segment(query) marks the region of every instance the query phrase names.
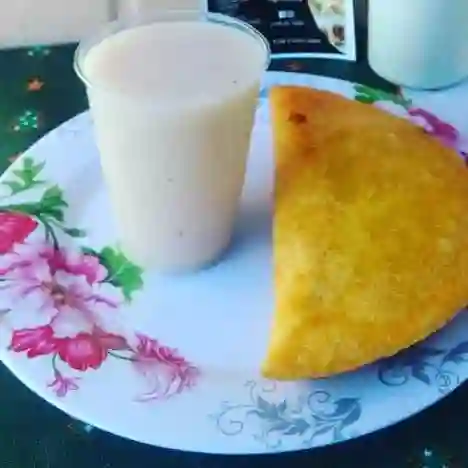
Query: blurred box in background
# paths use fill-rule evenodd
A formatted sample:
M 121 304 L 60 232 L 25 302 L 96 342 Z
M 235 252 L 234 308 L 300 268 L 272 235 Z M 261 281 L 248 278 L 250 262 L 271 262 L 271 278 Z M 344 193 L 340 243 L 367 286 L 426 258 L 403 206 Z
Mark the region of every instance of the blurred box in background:
M 74 42 L 96 30 L 100 25 L 108 20 L 112 14 L 112 1 L 105 0 L 1 0 L 0 5 L 0 47 L 12 47 L 21 45 Z
M 245 20 L 258 29 L 269 39 L 273 53 L 283 57 L 293 55 L 314 58 L 333 58 L 352 61 L 356 60 L 355 8 L 353 0 L 208 0 L 208 10 L 227 14 Z
M 126 18 L 133 16 L 143 17 L 157 10 L 171 9 L 184 10 L 208 9 L 240 18 L 248 22 L 261 31 L 269 40 L 274 54 L 284 57 L 293 56 L 333 58 L 343 60 L 356 60 L 355 13 L 354 0 L 0 0 L 0 47 L 10 47 L 35 44 L 76 42 L 98 30 L 102 24 L 117 17 Z
M 125 18 L 133 16 L 140 16 L 140 17 L 158 10 L 189 10 L 206 9 L 206 0 L 118 0 L 119 4 L 119 16 Z

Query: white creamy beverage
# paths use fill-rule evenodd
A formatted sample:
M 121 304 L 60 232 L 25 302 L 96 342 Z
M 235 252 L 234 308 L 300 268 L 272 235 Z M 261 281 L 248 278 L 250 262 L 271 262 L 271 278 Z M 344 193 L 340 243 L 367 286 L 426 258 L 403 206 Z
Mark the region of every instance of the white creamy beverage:
M 229 243 L 243 183 L 260 79 L 268 60 L 268 47 L 253 30 L 243 30 L 217 23 L 193 20 L 152 23 L 119 32 L 92 47 L 84 57 L 81 72 L 88 85 L 88 93 L 104 175 L 116 217 L 122 247 L 132 260 L 141 265 L 169 271 L 178 271 L 200 267 L 215 260 Z
M 451 85 L 468 76 L 468 0 L 369 0 L 369 64 L 378 74 L 395 83 L 417 88 L 431 89 Z

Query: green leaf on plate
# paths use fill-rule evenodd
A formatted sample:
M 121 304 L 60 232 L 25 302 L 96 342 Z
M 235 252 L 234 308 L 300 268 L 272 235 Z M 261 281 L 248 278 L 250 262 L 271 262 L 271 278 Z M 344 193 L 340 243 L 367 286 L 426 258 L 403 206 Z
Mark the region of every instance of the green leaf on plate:
M 362 103 L 367 104 L 372 104 L 376 101 L 373 98 L 366 95 L 360 94 L 359 94 L 355 96 L 355 100 Z
M 83 230 L 75 228 L 63 228 L 63 231 L 68 235 L 74 238 L 79 238 L 86 237 L 86 232 Z
M 110 247 L 106 247 L 101 252 L 97 253 L 101 263 L 107 270 L 108 274 L 106 281 L 121 289 L 124 296 L 127 301 L 131 301 L 133 293 L 141 289 L 143 285 L 142 275 L 143 271 L 141 268 L 129 261 L 121 251 Z
M 18 169 L 13 170 L 12 173 L 14 177 L 3 182 L 2 185 L 8 186 L 11 191 L 11 195 L 15 195 L 19 193 L 30 189 L 34 187 L 46 183 L 42 180 L 38 179 L 39 174 L 41 173 L 45 165 L 45 162 L 35 162 L 31 157 L 25 157 L 22 161 L 22 167 Z
M 98 257 L 100 256 L 98 251 L 95 250 L 89 247 L 82 247 L 81 250 L 83 254 Z
M 41 199 L 41 203 L 43 206 L 54 207 L 67 207 L 68 205 L 63 198 L 63 191 L 56 185 L 55 185 L 48 188 L 44 193 Z
M 56 184 L 46 190 L 43 195 L 39 203 L 38 210 L 40 215 L 52 218 L 61 223 L 64 220 L 63 209 L 68 206 L 67 202 L 63 198 L 63 192 Z
M 24 185 L 21 183 L 13 180 L 9 181 L 8 180 L 2 183 L 4 185 L 9 187 L 11 191 L 11 195 L 13 195 L 23 191 Z
M 357 101 L 370 104 L 381 101 L 387 101 L 392 102 L 405 108 L 409 108 L 412 104 L 411 100 L 405 98 L 399 94 L 386 92 L 381 90 L 376 89 L 363 85 L 358 84 L 354 86 L 354 89 L 357 94 L 354 99 Z

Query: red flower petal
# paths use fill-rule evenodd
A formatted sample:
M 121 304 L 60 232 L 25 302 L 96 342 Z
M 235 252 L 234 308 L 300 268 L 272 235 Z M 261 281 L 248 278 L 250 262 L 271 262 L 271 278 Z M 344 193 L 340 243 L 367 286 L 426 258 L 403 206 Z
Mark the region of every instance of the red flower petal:
M 34 231 L 38 224 L 34 219 L 22 213 L 0 212 L 0 254 L 5 254 L 9 252 L 16 243 L 23 243 L 28 236 Z
M 22 352 L 27 351 L 27 355 L 30 359 L 38 356 L 47 355 L 55 352 L 57 345 L 56 341 L 53 336 L 53 330 L 49 325 L 40 327 L 27 329 L 14 330 L 9 348 L 9 349 L 16 352 Z
M 107 356 L 107 349 L 100 343 L 99 339 L 88 333 L 79 333 L 75 338 L 64 338 L 59 340 L 58 349 L 58 353 L 60 357 L 64 362 L 68 363 L 71 368 L 81 371 L 85 371 L 90 368 L 98 369 Z

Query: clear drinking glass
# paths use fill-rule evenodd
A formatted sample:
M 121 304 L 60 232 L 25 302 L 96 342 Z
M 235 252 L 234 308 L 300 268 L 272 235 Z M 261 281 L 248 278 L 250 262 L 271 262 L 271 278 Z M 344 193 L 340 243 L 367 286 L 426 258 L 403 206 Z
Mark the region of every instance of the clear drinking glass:
M 180 271 L 196 269 L 217 259 L 229 243 L 244 181 L 246 163 L 261 77 L 269 63 L 270 51 L 266 39 L 247 23 L 223 15 L 192 11 L 159 11 L 144 18 L 137 16 L 111 23 L 97 36 L 80 44 L 75 56 L 75 70 L 86 86 L 105 182 L 109 193 L 123 251 L 134 261 L 144 267 L 154 267 L 163 271 Z

